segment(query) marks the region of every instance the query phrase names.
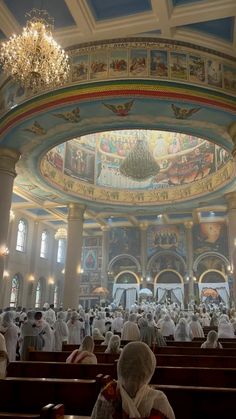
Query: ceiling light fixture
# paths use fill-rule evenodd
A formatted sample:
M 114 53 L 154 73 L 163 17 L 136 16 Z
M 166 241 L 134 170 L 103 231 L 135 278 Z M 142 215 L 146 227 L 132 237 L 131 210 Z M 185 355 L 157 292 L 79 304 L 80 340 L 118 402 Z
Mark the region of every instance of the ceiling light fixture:
M 153 176 L 157 175 L 160 169 L 158 164 L 150 152 L 149 149 L 146 138 L 142 131 L 139 131 L 139 134 L 136 135 L 135 144 L 124 160 L 122 162 L 120 166 L 120 173 L 125 176 L 137 181 L 143 181 Z
M 25 88 L 31 90 L 34 94 L 43 88 L 52 87 L 63 84 L 67 79 L 69 72 L 69 60 L 67 55 L 63 49 L 59 46 L 52 36 L 53 22 L 46 10 L 34 9 L 26 15 L 29 19 L 20 36 L 12 35 L 8 42 L 2 44 L 0 55 L 0 62 L 4 72 L 18 82 Z

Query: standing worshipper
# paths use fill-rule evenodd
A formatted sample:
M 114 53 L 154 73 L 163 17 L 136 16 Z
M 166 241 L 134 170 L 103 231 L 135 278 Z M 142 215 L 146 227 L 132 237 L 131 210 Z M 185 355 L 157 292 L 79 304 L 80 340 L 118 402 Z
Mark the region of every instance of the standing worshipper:
M 68 338 L 68 343 L 71 344 L 76 344 L 80 345 L 82 340 L 82 331 L 84 328 L 84 322 L 79 319 L 79 316 L 77 312 L 72 312 L 71 318 L 67 323 L 69 333 Z
M 189 324 L 190 329 L 192 333 L 193 338 L 201 337 L 205 337 L 202 327 L 199 321 L 197 316 L 193 314 L 191 322 Z
M 161 325 L 160 331 L 162 335 L 162 336 L 167 337 L 172 336 L 172 337 L 174 336 L 175 328 L 175 324 L 174 322 L 169 315 L 165 315 L 164 319 Z
M 129 319 L 129 320 L 125 322 L 123 328 L 121 338 L 122 340 L 135 341 L 136 341 L 140 340 L 140 332 L 138 326 L 136 322 L 136 314 L 130 314 Z
M 174 413 L 165 394 L 159 390 L 151 388 L 148 384 L 156 368 L 156 357 L 148 346 L 142 342 L 130 342 L 123 349 L 118 361 L 117 368 L 117 372 L 118 380 L 109 382 L 101 392 L 93 409 L 91 419 L 133 418 L 160 419 L 175 419 Z
M 4 335 L 9 361 L 10 362 L 15 361 L 16 359 L 16 354 L 18 339 L 19 328 L 14 324 L 13 320 L 14 316 L 12 311 L 8 311 L 6 312 L 5 312 L 2 318 L 2 323 L 0 328 L 0 332 Z
M 7 351 L 6 344 L 4 336 L 0 333 L 0 379 L 4 379 L 6 376 L 6 372 L 8 361 L 8 356 Z
M 67 342 L 69 333 L 68 327 L 65 321 L 65 313 L 62 311 L 61 310 L 58 314 L 57 319 L 54 324 L 54 345 L 55 351 L 61 351 L 63 342 Z
M 50 304 L 50 307 L 49 308 L 45 313 L 44 317 L 48 324 L 49 324 L 52 328 L 56 320 L 56 315 L 54 309 L 54 304 Z
M 177 341 L 191 341 L 192 339 L 192 333 L 188 324 L 185 318 L 180 318 L 179 322 L 177 323 L 176 328 L 174 334 L 174 340 Z
M 113 333 L 118 335 L 121 336 L 121 334 L 124 322 L 123 319 L 122 314 L 121 312 L 117 312 L 117 314 L 115 318 L 112 323 L 111 330 Z
M 221 338 L 235 338 L 234 329 L 233 325 L 231 324 L 227 315 L 223 314 L 219 319 L 218 330 L 218 337 Z
M 29 348 L 33 348 L 35 350 L 42 350 L 43 346 L 43 338 L 38 329 L 35 327 L 34 322 L 34 314 L 36 314 L 32 311 L 28 311 L 27 316 L 27 320 L 21 325 L 20 336 L 19 343 L 20 341 L 20 354 L 21 360 L 25 361 L 29 360 Z
M 96 328 L 100 330 L 101 334 L 105 334 L 106 330 L 105 324 L 105 320 L 101 312 L 97 314 L 93 322 L 93 328 Z

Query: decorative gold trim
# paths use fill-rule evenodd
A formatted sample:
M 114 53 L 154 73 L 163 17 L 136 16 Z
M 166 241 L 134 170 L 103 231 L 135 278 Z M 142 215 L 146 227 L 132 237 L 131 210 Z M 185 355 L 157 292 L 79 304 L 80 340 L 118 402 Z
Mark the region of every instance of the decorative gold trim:
M 165 272 L 174 272 L 179 278 L 182 284 L 184 284 L 184 282 L 183 278 L 180 274 L 180 273 L 173 269 L 164 269 L 158 273 L 155 277 L 154 280 L 154 284 L 158 282 L 157 281 L 160 275 Z
M 118 273 L 116 277 L 114 279 L 114 284 L 117 283 L 117 279 L 123 274 L 128 273 L 132 274 L 136 279 L 137 283 L 140 284 L 140 280 L 137 274 L 133 272 L 128 270 L 124 270 L 124 271 Z
M 204 278 L 205 275 L 209 272 L 216 272 L 222 276 L 224 280 L 224 282 L 227 282 L 227 276 L 222 272 L 218 270 L 214 269 L 209 269 L 203 273 L 200 277 L 198 282 L 201 283 L 203 278 Z

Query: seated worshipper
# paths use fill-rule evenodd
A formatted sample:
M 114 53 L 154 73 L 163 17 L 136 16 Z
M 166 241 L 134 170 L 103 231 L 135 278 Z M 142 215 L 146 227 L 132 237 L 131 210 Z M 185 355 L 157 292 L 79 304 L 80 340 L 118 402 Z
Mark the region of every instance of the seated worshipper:
M 43 351 L 51 351 L 53 350 L 54 342 L 54 336 L 53 331 L 48 323 L 44 320 L 43 315 L 41 311 L 39 311 L 35 313 L 35 321 L 33 325 L 39 332 L 39 334 L 43 339 Z
M 192 339 L 192 333 L 186 319 L 182 318 L 180 318 L 180 319 L 176 326 L 174 336 L 174 340 L 177 341 L 191 341 Z
M 101 344 L 101 345 L 108 346 L 109 344 L 109 342 L 111 338 L 113 335 L 114 334 L 110 331 L 107 331 L 105 335 L 105 339 L 104 340 Z
M 62 311 L 58 313 L 57 318 L 57 319 L 54 324 L 54 345 L 55 351 L 61 351 L 63 342 L 67 342 L 68 340 L 68 333 L 69 335 L 68 327 L 65 321 L 65 313 Z
M 4 336 L 0 333 L 0 379 L 4 379 L 6 376 L 6 372 L 8 361 L 8 356 L 7 351 L 6 344 Z
M 175 415 L 164 393 L 156 389 L 150 387 L 148 384 L 156 368 L 156 357 L 148 346 L 142 342 L 130 342 L 124 348 L 119 358 L 117 366 L 117 372 L 118 380 L 109 382 L 101 392 L 93 409 L 91 419 L 109 419 L 116 418 L 122 419 L 135 418 L 158 419 L 174 419 Z
M 227 315 L 221 315 L 219 319 L 218 330 L 218 338 L 235 338 L 234 329 L 233 325 L 231 324 Z
M 199 321 L 197 316 L 193 314 L 191 322 L 189 324 L 190 329 L 192 333 L 193 338 L 198 337 L 203 337 L 205 336 L 201 325 Z
M 129 320 L 124 323 L 121 338 L 122 340 L 135 341 L 141 340 L 140 339 L 140 332 L 138 326 L 136 322 L 136 314 L 130 314 L 129 316 Z
M 175 328 L 175 324 L 174 322 L 168 314 L 166 316 L 165 314 L 164 320 L 161 325 L 160 329 L 161 335 L 165 337 L 174 336 Z
M 20 341 L 20 354 L 21 360 L 25 361 L 28 360 L 29 356 L 29 349 L 32 348 L 35 350 L 42 350 L 43 348 L 44 341 L 39 329 L 35 327 L 34 322 L 34 315 L 35 315 L 34 311 L 28 311 L 27 315 L 27 319 L 26 322 L 21 325 L 20 336 L 19 343 Z
M 9 311 L 8 311 L 3 314 L 2 321 L 0 329 L 0 331 L 4 336 L 8 355 L 9 361 L 10 362 L 15 361 L 16 359 L 16 353 L 18 340 L 18 336 L 19 328 L 14 324 L 13 317 L 14 317 L 13 312 Z
M 95 328 L 94 328 L 92 332 L 92 336 L 94 341 L 102 341 L 100 342 L 104 341 L 104 337 L 101 333 L 99 329 Z
M 97 359 L 95 355 L 93 354 L 94 348 L 94 342 L 92 337 L 90 336 L 86 336 L 83 340 L 83 341 L 79 349 L 74 350 L 66 360 L 66 363 L 85 364 L 97 364 Z
M 221 348 L 222 350 L 222 346 L 220 342 L 218 342 L 218 335 L 216 331 L 212 330 L 208 332 L 207 339 L 201 346 L 201 348 Z
M 71 344 L 81 344 L 82 336 L 82 331 L 84 328 L 84 323 L 82 320 L 81 321 L 77 312 L 72 312 L 71 318 L 70 319 L 67 323 L 69 333 L 68 338 L 68 343 Z
M 121 344 L 120 337 L 118 335 L 114 335 L 110 338 L 108 346 L 105 351 L 105 353 L 119 354 L 123 351 L 122 350 L 120 347 L 120 342 Z

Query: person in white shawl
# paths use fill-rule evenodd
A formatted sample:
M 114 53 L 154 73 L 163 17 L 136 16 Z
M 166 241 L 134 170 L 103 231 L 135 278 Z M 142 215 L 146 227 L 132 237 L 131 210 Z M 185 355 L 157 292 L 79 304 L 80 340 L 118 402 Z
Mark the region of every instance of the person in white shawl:
M 229 322 L 229 319 L 227 315 L 221 315 L 219 319 L 218 330 L 218 338 L 235 338 L 234 329 L 233 325 Z
M 193 338 L 198 337 L 203 337 L 205 336 L 201 325 L 198 319 L 197 315 L 193 315 L 192 318 L 192 319 L 189 324 L 190 329 L 192 333 Z
M 201 348 L 218 348 L 222 349 L 222 346 L 220 342 L 218 342 L 218 335 L 216 331 L 212 330 L 208 332 L 207 339 L 201 346 Z
M 8 357 L 7 353 L 6 344 L 4 336 L 0 333 L 0 379 L 4 379 L 6 375 L 6 371 L 8 362 Z
M 71 318 L 67 323 L 68 328 L 69 332 L 68 343 L 71 344 L 81 344 L 82 338 L 82 331 L 84 328 L 84 323 L 82 320 L 81 321 L 77 312 L 73 312 L 71 316 Z
M 18 338 L 19 329 L 15 324 L 13 320 L 14 316 L 12 311 L 8 311 L 3 314 L 1 328 L 0 326 L 0 331 L 4 336 L 5 339 L 8 356 L 10 362 L 16 360 L 16 353 Z
M 191 341 L 192 339 L 192 333 L 188 324 L 185 318 L 181 318 L 176 326 L 176 328 L 174 334 L 174 340 L 177 341 Z
M 136 341 L 140 340 L 140 332 L 138 326 L 136 322 L 136 314 L 130 314 L 129 319 L 129 320 L 125 322 L 123 328 L 121 336 L 122 341 L 123 340 Z
M 115 417 L 140 418 L 150 418 L 162 414 L 163 419 L 175 419 L 174 413 L 165 394 L 157 389 L 152 388 L 148 385 L 155 370 L 156 366 L 156 360 L 155 356 L 149 347 L 144 342 L 131 342 L 124 347 L 117 364 L 117 374 L 118 378 L 117 382 L 112 381 L 102 390 L 92 411 L 91 419 L 111 419 Z
M 174 334 L 175 328 L 175 324 L 173 320 L 172 320 L 168 314 L 166 316 L 165 314 L 164 320 L 161 325 L 160 331 L 162 335 L 162 336 L 166 337 L 175 335 Z
M 57 319 L 54 324 L 54 345 L 55 351 L 61 351 L 62 349 L 62 343 L 68 341 L 68 337 L 69 333 L 68 327 L 65 321 L 65 313 L 61 311 L 61 312 L 58 313 Z

